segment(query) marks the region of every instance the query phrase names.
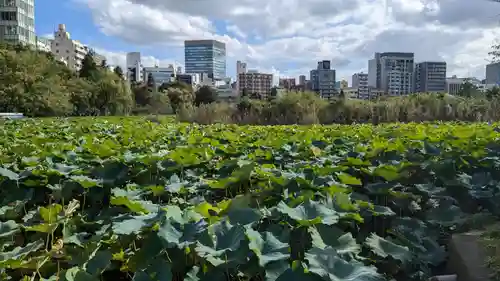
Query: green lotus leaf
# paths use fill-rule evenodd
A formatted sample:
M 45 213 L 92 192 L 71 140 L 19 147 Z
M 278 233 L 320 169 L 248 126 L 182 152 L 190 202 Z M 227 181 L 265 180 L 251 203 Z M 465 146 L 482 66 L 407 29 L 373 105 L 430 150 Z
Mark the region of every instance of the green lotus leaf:
M 51 224 L 57 222 L 59 215 L 62 211 L 64 207 L 58 204 L 53 204 L 48 207 L 41 207 L 40 206 L 39 213 L 41 217 L 46 223 Z
M 275 281 L 279 279 L 286 271 L 290 269 L 289 262 L 285 260 L 282 260 L 273 262 L 267 264 L 265 268 L 265 281 Z
M 374 176 L 378 176 L 383 178 L 388 181 L 392 181 L 398 179 L 400 176 L 399 170 L 396 166 L 386 165 L 382 165 L 375 168 L 372 173 Z
M 376 267 L 366 266 L 361 263 L 352 261 L 353 262 L 348 262 L 340 257 L 334 249 L 328 247 L 324 249 L 313 248 L 307 252 L 305 257 L 309 264 L 308 268 L 309 272 L 313 273 L 321 277 L 325 280 L 336 281 L 385 281 L 384 277 L 378 273 Z
M 361 186 L 362 184 L 361 180 L 353 176 L 346 173 L 338 173 L 337 176 L 342 184 L 358 186 Z
M 201 221 L 197 223 L 190 222 L 192 223 L 181 224 L 175 221 L 168 219 L 162 222 L 158 230 L 158 236 L 163 243 L 168 247 L 172 248 L 177 247 L 181 249 L 187 247 L 193 243 L 197 242 L 197 235 L 205 230 L 205 224 Z
M 99 281 L 99 277 L 93 276 L 85 271 L 84 269 L 77 267 L 73 267 L 64 271 L 60 274 L 61 276 L 60 281 Z
M 115 221 L 112 225 L 112 229 L 115 234 L 124 235 L 129 235 L 133 233 L 138 234 L 144 227 L 150 227 L 156 222 L 160 220 L 161 215 L 159 214 L 151 213 L 151 214 L 140 216 L 132 216 L 128 215 L 121 217 Z
M 365 244 L 372 252 L 381 257 L 385 258 L 389 256 L 395 259 L 405 263 L 411 261 L 412 255 L 408 247 L 398 245 L 377 235 L 373 233 L 366 239 Z
M 10 251 L 4 251 L 0 252 L 0 268 L 4 267 L 8 267 L 10 262 L 18 260 L 21 260 L 28 255 L 37 251 L 41 249 L 45 245 L 44 241 L 40 240 L 30 243 L 23 247 L 17 247 Z
M 0 220 L 0 239 L 3 238 L 9 237 L 20 231 L 18 224 L 14 221 L 12 220 L 8 220 L 10 221 L 2 222 Z
M 18 181 L 20 179 L 19 175 L 12 171 L 8 169 L 0 167 L 0 176 L 6 178 L 7 178 L 14 181 Z
M 289 217 L 294 220 L 301 225 L 306 226 L 322 223 L 328 225 L 332 225 L 338 222 L 340 217 L 337 212 L 331 209 L 327 208 L 324 204 L 310 200 L 307 200 L 306 202 L 294 208 L 290 208 L 285 202 L 280 202 L 277 207 L 277 211 Z
M 466 221 L 466 216 L 458 206 L 446 204 L 441 204 L 439 207 L 429 210 L 426 215 L 427 222 L 444 226 L 451 226 L 463 223 Z
M 112 254 L 109 250 L 100 250 L 98 249 L 92 253 L 89 260 L 88 261 L 84 266 L 85 266 L 86 271 L 92 275 L 98 275 L 100 274 L 111 264 Z
M 234 226 L 225 220 L 212 225 L 206 230 L 210 236 L 214 235 L 212 240 L 204 241 L 198 241 L 195 250 L 201 257 L 205 257 L 209 261 L 215 266 L 224 263 L 225 261 L 218 258 L 227 252 L 231 251 L 235 251 L 239 249 L 241 244 L 246 238 L 244 227 L 239 225 Z
M 133 212 L 137 214 L 148 214 L 149 212 L 141 203 L 140 201 L 133 201 L 127 197 L 121 196 L 117 197 L 112 197 L 110 201 L 111 206 L 112 205 L 119 206 L 124 206 L 126 207 Z
M 361 247 L 354 238 L 351 233 L 342 231 L 342 230 L 335 226 L 323 225 L 322 223 L 308 229 L 311 234 L 313 243 L 313 247 L 317 248 L 322 249 L 329 247 L 335 250 L 339 256 L 346 256 L 353 257 L 358 255 L 361 251 Z
M 158 257 L 153 259 L 150 265 L 146 269 L 139 271 L 134 274 L 133 281 L 172 281 L 173 279 L 171 264 Z
M 100 183 L 100 181 L 86 176 L 71 176 L 71 179 L 76 182 L 80 184 L 82 187 L 86 189 L 98 186 Z
M 254 253 L 257 257 L 259 261 L 259 265 L 265 268 L 268 263 L 280 261 L 285 260 L 289 258 L 289 245 L 278 240 L 271 232 L 267 232 L 261 233 L 250 228 L 247 228 L 246 232 L 249 242 L 249 247 Z

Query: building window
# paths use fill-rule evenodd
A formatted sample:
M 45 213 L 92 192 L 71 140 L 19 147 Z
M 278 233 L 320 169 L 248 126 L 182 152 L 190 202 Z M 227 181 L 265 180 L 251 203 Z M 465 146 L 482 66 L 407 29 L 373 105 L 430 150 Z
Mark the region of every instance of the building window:
M 15 21 L 17 20 L 17 16 L 16 12 L 1 12 L 0 15 L 0 20 L 5 21 Z

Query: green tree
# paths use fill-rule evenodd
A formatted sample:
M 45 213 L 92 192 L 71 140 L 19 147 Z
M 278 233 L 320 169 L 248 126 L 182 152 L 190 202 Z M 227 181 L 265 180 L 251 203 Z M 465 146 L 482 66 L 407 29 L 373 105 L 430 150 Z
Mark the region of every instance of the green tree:
M 466 79 L 462 84 L 460 87 L 459 91 L 457 92 L 457 96 L 466 97 L 474 97 L 479 95 L 480 94 L 478 89 L 475 85 L 471 83 L 469 79 Z
M 170 88 L 166 90 L 166 93 L 169 99 L 170 103 L 170 105 L 174 113 L 177 113 L 182 107 L 193 103 L 193 93 L 189 91 L 177 88 Z
M 150 88 L 156 88 L 156 85 L 155 80 L 152 73 L 149 73 L 147 77 L 147 86 Z
M 120 66 L 116 66 L 113 70 L 113 71 L 116 75 L 122 79 L 124 79 L 124 73 L 121 67 Z
M 66 85 L 68 81 L 74 79 L 65 66 L 62 66 L 51 60 L 45 55 L 23 46 L 1 45 L 0 50 L 0 95 L 0 111 L 7 112 L 20 112 L 28 116 L 63 116 L 70 115 L 72 111 L 72 106 L 69 95 L 66 89 Z
M 217 94 L 216 90 L 212 87 L 205 85 L 199 88 L 195 93 L 195 97 L 194 104 L 198 106 L 202 104 L 209 104 L 215 102 L 217 99 Z
M 91 50 L 89 50 L 82 61 L 82 65 L 79 71 L 79 77 L 82 78 L 91 79 L 95 79 L 94 75 L 98 72 L 98 68 L 96 63 L 94 59 L 94 52 Z
M 486 92 L 486 96 L 488 100 L 491 100 L 500 98 L 500 88 L 497 86 L 496 86 L 492 88 L 487 90 Z
M 241 92 L 241 97 L 248 97 L 250 96 L 249 92 L 247 88 L 243 88 Z
M 153 97 L 152 93 L 150 92 L 146 84 L 138 84 L 140 85 L 133 86 L 132 89 L 135 101 L 135 103 L 139 106 L 146 106 L 151 104 Z
M 107 60 L 105 59 L 104 58 L 101 62 L 101 63 L 100 67 L 103 68 L 107 69 L 108 67 Z
M 272 86 L 270 95 L 272 98 L 276 98 L 278 94 L 278 89 L 277 87 L 273 87 Z

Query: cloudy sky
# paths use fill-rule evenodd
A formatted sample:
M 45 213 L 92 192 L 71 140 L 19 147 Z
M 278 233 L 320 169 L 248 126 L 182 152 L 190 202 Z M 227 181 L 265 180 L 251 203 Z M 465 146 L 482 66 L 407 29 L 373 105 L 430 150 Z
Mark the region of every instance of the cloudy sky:
M 354 72 L 367 71 L 367 61 L 377 51 L 415 51 L 416 61 L 433 60 L 443 60 L 448 62 L 448 75 L 484 77 L 484 67 L 489 58 L 488 53 L 493 43 L 500 42 L 500 4 L 484 0 L 227 0 L 36 0 L 36 30 L 39 35 L 52 34 L 59 23 L 65 23 L 73 38 L 88 44 L 106 56 L 110 64 L 124 65 L 126 51 L 141 51 L 147 65 L 158 61 L 161 66 L 171 63 L 183 64 L 183 40 L 214 38 L 226 42 L 228 76 L 234 76 L 236 60 L 246 61 L 249 68 L 291 77 L 309 73 L 319 60 L 331 60 L 339 78 L 349 79 Z

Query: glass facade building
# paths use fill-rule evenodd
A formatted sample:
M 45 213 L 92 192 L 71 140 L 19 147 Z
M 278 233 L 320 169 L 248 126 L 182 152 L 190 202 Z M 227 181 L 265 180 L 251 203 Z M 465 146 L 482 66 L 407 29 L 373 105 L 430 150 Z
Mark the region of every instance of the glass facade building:
M 185 52 L 185 73 L 207 73 L 209 78 L 220 80 L 226 78 L 226 47 L 224 43 L 214 40 L 190 40 L 184 42 Z
M 34 5 L 34 0 L 0 0 L 0 42 L 8 42 L 16 44 L 22 43 L 36 46 L 35 24 Z

